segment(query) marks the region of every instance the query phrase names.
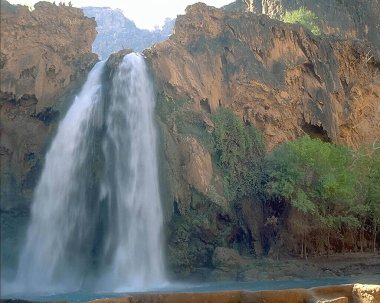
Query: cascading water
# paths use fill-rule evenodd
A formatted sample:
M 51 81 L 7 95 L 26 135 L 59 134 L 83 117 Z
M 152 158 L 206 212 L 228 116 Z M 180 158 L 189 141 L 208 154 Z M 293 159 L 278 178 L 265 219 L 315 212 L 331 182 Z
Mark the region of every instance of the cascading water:
M 60 124 L 55 138 L 47 154 L 44 168 L 35 192 L 31 212 L 31 220 L 27 234 L 26 243 L 21 253 L 16 281 L 20 286 L 21 291 L 35 292 L 63 291 L 71 289 L 80 283 L 76 269 L 78 259 L 74 256 L 70 256 L 70 250 L 71 242 L 76 242 L 81 240 L 83 224 L 86 220 L 86 209 L 81 196 L 83 192 L 81 176 L 81 170 L 87 156 L 89 146 L 86 140 L 91 131 L 91 119 L 97 103 L 101 102 L 101 77 L 104 63 L 98 63 L 91 72 L 81 92 Z M 73 283 L 69 285 L 64 280 L 71 281 L 64 275 L 71 275 Z
M 34 195 L 31 220 L 28 230 L 26 242 L 20 257 L 16 281 L 18 291 L 35 293 L 76 291 L 81 288 L 95 288 L 99 290 L 132 289 L 140 290 L 160 286 L 165 280 L 164 262 L 162 252 L 162 212 L 159 192 L 156 147 L 156 134 L 153 117 L 155 104 L 154 93 L 144 60 L 141 56 L 133 53 L 125 56 L 112 81 L 111 99 L 105 98 L 101 82 L 104 63 L 98 63 L 91 72 L 83 88 L 59 126 L 57 134 L 47 154 L 44 168 Z
M 112 279 L 116 285 L 122 286 L 126 284 L 134 289 L 141 289 L 147 286 L 157 285 L 165 280 L 162 251 L 162 223 L 163 219 L 159 192 L 157 155 L 156 146 L 156 132 L 153 120 L 155 101 L 153 88 L 142 56 L 133 53 L 126 56 L 121 64 L 113 82 L 109 112 L 106 120 L 107 130 L 107 135 L 103 145 L 103 151 L 106 157 L 107 171 L 105 180 L 102 184 L 101 193 L 103 197 L 111 197 L 117 209 L 115 231 L 117 239 L 117 245 L 114 258 L 110 270 Z

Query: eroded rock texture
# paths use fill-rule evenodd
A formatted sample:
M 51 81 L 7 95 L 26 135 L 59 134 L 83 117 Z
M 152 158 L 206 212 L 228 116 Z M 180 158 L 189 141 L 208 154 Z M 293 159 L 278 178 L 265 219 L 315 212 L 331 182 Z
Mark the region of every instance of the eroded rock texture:
M 83 82 L 88 71 L 93 65 L 97 59 L 96 55 L 91 53 L 91 46 L 96 34 L 94 20 L 84 17 L 83 12 L 79 9 L 71 7 L 59 6 L 46 2 L 37 3 L 34 10 L 30 12 L 26 6 L 14 6 L 5 1 L 1 0 L 1 73 L 0 90 L 1 140 L 0 145 L 1 167 L 1 182 L 0 209 L 5 210 L 21 206 L 29 206 L 32 192 L 37 181 L 43 160 L 43 155 L 59 118 L 60 112 L 65 111 L 75 92 Z
M 164 151 L 163 165 L 168 173 L 167 196 L 164 200 L 173 215 L 169 236 L 169 259 L 175 269 L 207 266 L 211 266 L 213 252 L 217 246 L 237 249 L 241 254 L 248 253 L 258 255 L 265 253 L 265 243 L 261 239 L 265 222 L 260 202 L 248 200 L 233 204 L 226 200 L 223 190 L 223 176 L 215 165 L 209 165 L 210 149 L 205 138 L 214 130 L 210 115 L 220 107 L 230 107 L 246 124 L 252 124 L 263 132 L 266 146 L 270 150 L 283 143 L 307 134 L 328 141 L 356 147 L 378 140 L 380 132 L 380 53 L 364 41 L 325 36 L 318 37 L 298 25 L 284 24 L 265 15 L 259 15 L 249 12 L 234 12 L 213 8 L 200 3 L 188 7 L 185 16 L 178 16 L 173 35 L 169 39 L 145 51 L 151 66 L 158 92 L 158 109 L 163 133 Z
M 224 8 L 230 11 L 247 11 L 259 14 L 265 14 L 274 18 L 280 19 L 284 16 L 286 11 L 296 10 L 303 7 L 314 12 L 318 19 L 317 22 L 323 33 L 336 35 L 342 37 L 367 40 L 372 43 L 375 47 L 380 48 L 380 3 L 376 0 L 323 0 L 319 1 L 309 0 L 237 0 Z
M 318 133 L 327 140 L 350 145 L 356 147 L 360 144 L 372 142 L 380 132 L 379 98 L 380 94 L 379 53 L 364 44 L 350 40 L 337 40 L 317 37 L 296 25 L 292 26 L 281 23 L 264 16 L 247 13 L 229 13 L 200 4 L 189 6 L 186 15 L 179 17 L 175 29 L 175 33 L 168 41 L 158 44 L 148 52 L 157 81 L 159 89 L 172 96 L 188 96 L 193 100 L 195 108 L 200 111 L 205 110 L 201 103 L 205 101 L 212 112 L 220 106 L 229 106 L 246 121 L 252 123 L 263 131 L 269 149 L 306 133 Z

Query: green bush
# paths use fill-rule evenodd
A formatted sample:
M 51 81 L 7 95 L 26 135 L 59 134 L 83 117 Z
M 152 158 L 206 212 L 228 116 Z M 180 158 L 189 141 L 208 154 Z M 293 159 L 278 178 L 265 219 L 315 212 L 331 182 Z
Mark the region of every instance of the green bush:
M 349 221 L 348 218 L 355 221 L 350 212 L 350 207 L 353 201 L 354 176 L 350 168 L 350 163 L 352 163 L 352 156 L 351 151 L 347 148 L 323 142 L 317 139 L 312 139 L 309 137 L 304 137 L 292 142 L 286 143 L 267 157 L 266 162 L 266 172 L 268 177 L 268 181 L 265 186 L 265 190 L 269 195 L 283 199 L 287 201 L 294 207 L 306 215 L 311 215 L 328 228 L 338 227 L 344 221 Z M 338 226 L 332 226 L 333 223 Z
M 370 149 L 363 149 L 356 152 L 346 147 L 324 142 L 307 136 L 285 144 L 266 156 L 264 168 L 265 176 L 263 184 L 263 190 L 269 201 L 277 201 L 285 204 L 297 210 L 303 217 L 302 221 L 305 226 L 304 238 L 309 237 L 313 234 L 326 239 L 328 247 L 330 247 L 330 235 L 335 234 L 338 238 L 343 239 L 342 233 L 349 231 L 363 233 L 359 238 L 364 238 L 364 231 L 372 231 L 372 245 L 375 250 L 376 236 L 379 231 L 380 219 L 380 147 L 374 147 Z
M 282 20 L 283 21 L 287 23 L 298 23 L 310 30 L 313 34 L 317 35 L 321 35 L 321 31 L 319 27 L 316 23 L 318 22 L 318 18 L 317 17 L 312 11 L 308 10 L 304 7 L 300 7 L 298 10 L 290 11 L 286 11 L 285 15 Z
M 372 244 L 373 251 L 376 252 L 376 241 L 380 226 L 380 145 L 375 143 L 370 147 L 362 147 L 359 151 L 354 154 L 354 160 L 351 166 L 354 172 L 356 180 L 355 187 L 355 203 L 354 212 L 360 223 L 359 234 L 361 250 L 363 250 L 363 245 L 364 231 L 366 230 L 371 232 Z
M 237 198 L 253 195 L 259 191 L 261 179 L 261 160 L 265 153 L 265 149 L 262 136 L 260 132 L 250 125 L 245 125 L 230 109 L 220 108 L 212 117 L 215 127 L 213 135 L 215 143 L 213 157 L 217 165 L 221 169 L 224 179 L 224 189 L 227 199 L 231 201 Z
M 203 122 L 201 113 L 192 109 L 190 99 L 180 99 L 176 100 L 164 94 L 160 94 L 158 97 L 156 107 L 156 112 L 161 121 L 165 123 L 172 131 L 182 135 L 190 135 L 194 137 L 205 147 L 211 151 L 214 144 L 211 134 L 207 132 L 206 127 Z

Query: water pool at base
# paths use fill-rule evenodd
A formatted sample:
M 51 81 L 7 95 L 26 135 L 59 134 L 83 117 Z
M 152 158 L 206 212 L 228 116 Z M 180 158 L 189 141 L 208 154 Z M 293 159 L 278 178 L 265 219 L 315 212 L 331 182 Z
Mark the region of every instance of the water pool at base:
M 196 283 L 174 283 L 162 288 L 149 290 L 143 293 L 167 293 L 182 292 L 186 293 L 207 292 L 238 290 L 256 291 L 267 290 L 279 290 L 297 288 L 307 288 L 334 285 L 360 283 L 365 284 L 380 284 L 380 274 L 366 277 L 343 277 L 329 278 L 307 279 L 281 280 L 272 280 L 248 282 L 218 282 Z M 15 294 L 5 297 L 1 297 L 1 299 L 22 299 L 41 302 L 56 301 L 83 302 L 105 298 L 115 298 L 128 296 L 128 294 L 135 294 L 136 292 L 132 290 L 128 291 L 108 292 L 88 292 L 84 290 L 78 292 L 43 295 L 44 296 L 25 294 Z

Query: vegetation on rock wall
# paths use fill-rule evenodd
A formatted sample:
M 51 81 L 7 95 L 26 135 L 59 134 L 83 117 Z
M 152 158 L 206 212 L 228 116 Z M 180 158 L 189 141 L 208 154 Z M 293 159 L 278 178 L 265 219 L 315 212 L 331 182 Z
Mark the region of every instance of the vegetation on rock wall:
M 175 34 L 168 40 L 146 51 L 159 92 L 165 92 L 165 100 L 158 99 L 158 108 L 164 104 L 169 113 L 160 116 L 167 134 L 165 149 L 171 179 L 168 203 L 171 207 L 170 250 L 179 254 L 172 257 L 181 263 L 180 256 L 191 256 L 187 263 L 195 268 L 209 265 L 195 260 L 209 260 L 211 251 L 217 251 L 218 246 L 238 250 L 241 255 L 274 256 L 336 253 L 347 251 L 369 251 L 380 244 L 375 210 L 368 212 L 379 204 L 375 187 L 369 184 L 376 179 L 376 169 L 367 169 L 377 152 L 368 151 L 366 156 L 345 148 L 309 139 L 300 139 L 280 147 L 285 142 L 306 133 L 318 136 L 330 142 L 352 145 L 372 143 L 376 138 L 378 122 L 374 114 L 377 110 L 377 59 L 375 50 L 357 40 L 329 38 L 329 34 L 343 33 L 342 37 L 366 37 L 376 41 L 376 35 L 361 34 L 360 24 L 373 28 L 374 22 L 356 22 L 358 11 L 370 17 L 368 6 L 354 7 L 355 1 L 333 5 L 328 1 L 315 4 L 312 0 L 305 3 L 282 1 L 284 10 L 289 11 L 284 21 L 301 24 L 293 26 L 261 15 L 264 10 L 270 16 L 276 15 L 278 5 L 255 8 L 259 14 L 233 13 L 197 4 L 188 7 L 186 15 L 177 18 Z M 202 193 L 200 199 L 205 210 L 212 209 L 211 213 L 226 211 L 236 232 L 233 241 L 211 242 L 206 254 L 194 231 L 208 234 L 207 222 L 197 219 L 201 214 L 191 207 L 194 197 L 194 189 Z M 256 153 L 255 134 L 248 134 L 251 127 L 244 121 L 248 121 L 263 130 L 268 150 L 279 149 L 272 153 Z M 187 255 L 182 241 L 191 241 L 191 252 Z M 325 35 L 317 39 L 311 32 L 319 34 L 318 25 Z M 225 235 L 218 231 L 214 235 L 217 240 Z M 345 17 L 334 21 L 336 14 Z M 181 105 L 179 98 L 189 100 Z M 366 115 L 362 114 L 363 105 L 367 109 Z M 347 113 L 339 114 L 342 106 Z M 349 5 L 348 10 L 339 10 Z M 212 208 L 213 204 L 221 206 Z
M 215 125 L 215 129 L 213 133 L 214 143 L 214 158 L 216 163 L 222 171 L 224 182 L 224 189 L 226 197 L 230 201 L 235 199 L 253 195 L 259 192 L 261 172 L 261 158 L 264 156 L 265 148 L 262 135 L 252 125 L 244 125 L 242 121 L 229 109 L 221 108 L 212 117 Z
M 195 270 L 193 267 L 198 266 L 210 267 L 213 252 L 216 246 L 233 246 L 236 241 L 236 223 L 227 212 L 221 209 L 221 207 L 211 202 L 206 196 L 192 189 L 190 211 L 184 216 L 176 215 L 170 223 L 169 244 L 168 252 L 169 258 L 169 266 L 177 272 L 181 272 L 185 275 Z
M 371 150 L 363 149 L 357 152 L 343 146 L 336 145 L 307 137 L 303 137 L 295 141 L 284 144 L 266 157 L 265 166 L 265 179 L 263 190 L 272 206 L 276 204 L 284 204 L 290 215 L 289 207 L 297 212 L 291 215 L 297 217 L 297 234 L 292 235 L 299 241 L 297 246 L 303 256 L 307 256 L 307 247 L 312 246 L 311 251 L 321 253 L 346 249 L 345 239 L 348 234 L 354 234 L 359 235 L 362 251 L 363 249 L 364 232 L 372 237 L 372 249 L 376 251 L 376 238 L 380 217 L 380 149 L 375 144 Z M 331 247 L 332 237 L 335 243 L 333 248 Z M 285 210 L 282 215 L 286 216 Z
M 260 132 L 250 125 L 245 125 L 231 110 L 222 108 L 212 115 L 215 128 L 213 132 L 214 148 L 213 159 L 221 171 L 224 181 L 224 189 L 227 200 L 239 202 L 242 198 L 260 199 L 264 202 L 269 224 L 283 222 L 284 226 L 279 231 L 286 230 L 295 241 L 294 247 L 287 246 L 289 253 L 301 253 L 305 258 L 309 252 L 326 253 L 350 250 L 376 250 L 376 245 L 380 222 L 380 145 L 375 145 L 355 151 L 347 147 L 320 141 L 307 136 L 281 146 L 270 154 L 265 155 L 265 148 Z
M 158 101 L 156 106 L 156 110 L 159 117 L 169 128 L 174 133 L 182 135 L 189 135 L 193 136 L 209 149 L 213 148 L 212 138 L 210 133 L 206 131 L 206 128 L 202 120 L 201 113 L 193 110 L 191 107 L 191 100 L 187 99 L 183 99 L 175 100 L 164 94 L 158 95 Z
M 317 17 L 312 11 L 308 10 L 304 7 L 300 7 L 299 9 L 292 11 L 286 11 L 286 12 L 282 20 L 283 21 L 287 23 L 298 23 L 310 30 L 313 34 L 317 35 L 321 35 L 321 31 L 317 23 L 318 19 Z
M 250 252 L 257 255 L 280 252 L 306 257 L 311 253 L 325 254 L 348 251 L 375 251 L 377 246 L 380 221 L 380 146 L 375 144 L 356 151 L 346 147 L 311 138 L 307 136 L 282 145 L 271 153 L 266 153 L 262 134 L 252 125 L 244 123 L 231 109 L 221 108 L 210 115 L 209 127 L 205 126 L 205 118 L 203 114 L 192 109 L 190 100 L 174 100 L 167 96 L 160 96 L 157 106 L 158 115 L 176 136 L 192 136 L 210 152 L 214 168 L 214 178 L 222 178 L 222 191 L 217 195 L 223 195 L 229 209 L 224 209 L 230 218 L 230 227 L 241 229 L 237 236 L 232 236 L 232 231 L 227 232 L 234 240 L 230 243 L 217 240 L 222 234 L 217 228 L 212 232 L 214 240 L 207 244 L 207 249 L 190 254 L 192 259 L 189 264 L 206 264 L 210 259 L 211 253 L 216 246 L 236 247 L 240 252 Z M 190 209 L 186 216 L 174 216 L 170 248 L 178 254 L 187 250 L 178 246 L 184 236 L 195 241 L 195 229 L 201 234 L 209 232 L 208 220 L 200 220 L 194 201 L 202 201 L 195 204 L 207 209 L 214 209 L 219 216 L 223 211 L 215 205 L 211 190 L 195 196 L 193 189 L 191 197 Z M 262 213 L 264 223 L 254 223 L 255 218 L 248 219 L 246 211 Z M 264 251 L 253 248 L 258 240 Z M 204 246 L 201 242 L 193 244 L 200 249 Z

